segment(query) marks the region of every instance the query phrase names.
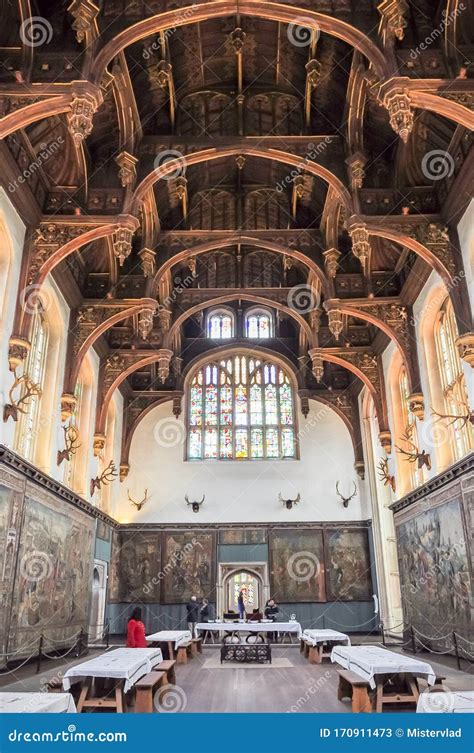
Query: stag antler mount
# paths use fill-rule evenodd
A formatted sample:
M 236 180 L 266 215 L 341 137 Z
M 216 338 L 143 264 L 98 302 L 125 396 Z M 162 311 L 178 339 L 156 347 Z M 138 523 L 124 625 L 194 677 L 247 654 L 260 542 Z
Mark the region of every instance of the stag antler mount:
M 347 508 L 350 501 L 357 493 L 357 487 L 354 481 L 353 483 L 354 489 L 353 493 L 349 496 L 345 497 L 340 493 L 339 488 L 339 482 L 336 482 L 336 491 L 338 495 L 341 499 L 343 503 L 344 508 Z
M 388 463 L 388 458 L 381 458 L 377 466 L 379 479 L 384 482 L 384 486 L 390 486 L 393 492 L 397 491 L 396 490 L 396 483 L 395 476 L 390 474 Z
M 405 460 L 412 463 L 417 463 L 418 469 L 422 469 L 425 465 L 429 471 L 431 468 L 431 459 L 430 454 L 423 450 L 420 451 L 413 441 L 413 427 L 407 427 L 402 437 L 403 441 L 407 443 L 410 449 L 409 450 L 405 450 L 395 444 L 395 447 L 399 453 L 405 456 Z
M 443 414 L 438 412 L 431 408 L 432 415 L 436 417 L 435 421 L 443 420 L 448 420 L 447 426 L 454 426 L 455 429 L 460 430 L 464 429 L 469 424 L 474 425 L 474 412 L 470 407 L 466 399 L 462 400 L 453 400 L 453 403 L 460 406 L 462 411 L 461 415 L 453 414 Z M 461 424 L 457 428 L 456 425 L 457 421 L 461 421 Z
M 64 437 L 65 441 L 65 448 L 62 450 L 58 450 L 57 455 L 57 464 L 59 467 L 64 460 L 70 461 L 73 456 L 74 456 L 81 445 L 78 441 L 79 437 L 79 432 L 76 426 L 70 423 L 68 426 L 63 426 Z
M 32 397 L 37 396 L 41 396 L 42 392 L 40 385 L 33 382 L 28 374 L 24 374 L 18 378 L 15 372 L 13 384 L 9 392 L 10 403 L 4 404 L 3 419 L 6 423 L 11 416 L 14 422 L 18 422 L 19 413 L 26 414 L 28 405 L 27 401 Z M 19 398 L 15 401 L 13 394 L 19 386 L 21 390 Z
M 186 493 L 185 497 L 185 501 L 188 503 L 186 504 L 191 506 L 194 513 L 198 513 L 200 509 L 200 507 L 203 503 L 205 499 L 205 494 L 203 494 L 202 499 L 199 501 L 195 501 L 191 502 L 189 499 L 188 495 Z
M 297 505 L 301 498 L 301 497 L 300 493 L 298 493 L 296 498 L 294 499 L 283 499 L 283 498 L 280 492 L 278 498 L 283 505 L 286 509 L 291 510 L 293 506 Z
M 127 490 L 128 499 L 132 505 L 136 507 L 137 511 L 140 511 L 148 499 L 148 489 L 145 489 L 144 497 L 139 501 L 138 502 L 133 499 L 130 495 L 129 490 Z
M 102 486 L 108 485 L 118 474 L 113 460 L 111 460 L 108 466 L 104 469 L 100 475 L 92 479 L 90 483 L 90 494 L 92 497 L 96 489 L 100 490 Z

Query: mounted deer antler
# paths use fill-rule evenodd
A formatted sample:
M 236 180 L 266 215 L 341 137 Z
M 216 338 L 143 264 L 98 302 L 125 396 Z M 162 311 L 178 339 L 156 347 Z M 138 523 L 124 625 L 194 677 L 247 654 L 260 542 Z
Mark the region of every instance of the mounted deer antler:
M 417 463 L 418 469 L 422 469 L 425 465 L 429 471 L 431 468 L 431 459 L 430 454 L 423 450 L 420 451 L 416 446 L 412 440 L 413 432 L 413 427 L 408 427 L 402 437 L 403 441 L 407 443 L 410 448 L 409 450 L 405 450 L 396 445 L 395 446 L 398 452 L 403 455 L 408 462 Z
M 42 391 L 39 385 L 32 382 L 28 374 L 17 377 L 15 372 L 15 377 L 14 382 L 9 392 L 10 403 L 6 403 L 4 406 L 3 418 L 4 422 L 8 421 L 8 417 L 12 417 L 15 422 L 18 420 L 18 413 L 27 414 L 27 401 L 32 397 L 41 395 Z M 23 387 L 22 393 L 16 401 L 12 395 L 18 387 Z
M 377 467 L 379 474 L 379 479 L 384 482 L 384 486 L 390 486 L 393 492 L 397 491 L 396 490 L 396 483 L 395 476 L 390 474 L 387 457 L 386 459 L 381 458 Z
M 58 450 L 57 455 L 57 464 L 59 467 L 64 460 L 70 461 L 73 455 L 74 456 L 81 445 L 78 441 L 79 437 L 79 432 L 76 426 L 75 426 L 70 423 L 68 426 L 63 426 L 65 444 L 65 448 L 62 450 Z
M 92 479 L 90 483 L 90 495 L 93 496 L 95 489 L 99 490 L 104 485 L 108 485 L 118 474 L 113 460 L 111 460 L 108 466 L 104 469 L 100 475 Z
M 289 510 L 291 510 L 294 505 L 298 504 L 299 500 L 300 502 L 301 497 L 300 493 L 298 493 L 296 498 L 294 499 L 283 499 L 281 493 L 279 493 L 278 500 Z
M 187 493 L 185 496 L 185 500 L 187 504 L 192 506 L 192 510 L 194 513 L 198 513 L 201 505 L 202 505 L 205 499 L 205 493 L 202 498 L 199 502 L 195 501 L 191 502 L 189 499 Z
M 463 400 L 453 400 L 454 403 L 461 406 L 461 410 L 466 412 L 460 415 L 450 414 L 443 414 L 439 413 L 432 408 L 431 409 L 432 415 L 436 416 L 435 422 L 441 419 L 453 419 L 448 422 L 447 426 L 455 425 L 457 421 L 461 421 L 461 425 L 457 427 L 460 431 L 469 423 L 474 426 L 474 412 L 468 404 L 467 399 Z
M 336 491 L 339 497 L 342 499 L 344 508 L 347 508 L 350 501 L 357 493 L 357 488 L 355 482 L 353 482 L 354 488 L 354 492 L 348 497 L 344 497 L 340 492 L 338 487 L 339 483 L 338 481 L 336 484 Z
M 148 491 L 146 488 L 145 491 L 144 496 L 141 501 L 138 502 L 133 499 L 130 495 L 129 490 L 127 490 L 128 500 L 135 506 L 138 511 L 140 511 L 148 499 Z

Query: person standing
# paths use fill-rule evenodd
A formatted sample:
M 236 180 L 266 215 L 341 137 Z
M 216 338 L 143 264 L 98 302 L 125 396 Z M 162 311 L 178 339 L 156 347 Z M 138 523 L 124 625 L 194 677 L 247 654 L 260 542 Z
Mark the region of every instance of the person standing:
M 145 627 L 142 621 L 142 612 L 140 607 L 136 607 L 133 611 L 131 616 L 129 619 L 127 627 L 127 642 L 126 644 L 127 648 L 145 648 L 148 646 L 145 635 Z
M 240 619 L 244 619 L 245 617 L 245 603 L 243 590 L 241 589 L 238 596 L 238 610 Z
M 197 600 L 197 598 L 194 594 L 189 601 L 186 606 L 187 612 L 187 616 L 188 630 L 190 631 L 193 638 L 196 637 L 195 632 L 195 628 L 196 624 L 199 620 L 199 613 L 200 609 Z
M 200 621 L 203 622 L 207 622 L 209 621 L 210 611 L 210 607 L 209 603 L 207 599 L 203 598 L 200 608 Z

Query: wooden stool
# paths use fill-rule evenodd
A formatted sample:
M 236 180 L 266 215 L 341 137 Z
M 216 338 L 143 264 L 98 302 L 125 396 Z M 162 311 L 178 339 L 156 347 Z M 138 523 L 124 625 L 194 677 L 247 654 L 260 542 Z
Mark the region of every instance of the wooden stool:
M 188 656 L 188 649 L 190 652 L 191 646 L 191 642 L 182 644 L 178 647 L 177 654 L 177 664 L 186 664 Z
M 176 660 L 164 660 L 153 667 L 153 671 L 162 671 L 166 673 L 167 677 L 167 682 L 171 684 L 176 684 L 176 677 L 175 670 Z
M 358 675 L 352 672 L 345 670 L 338 670 L 339 677 L 338 696 L 338 700 L 342 700 L 347 697 L 351 698 L 352 702 L 352 712 L 357 713 L 361 712 L 370 713 L 372 710 L 372 703 L 368 693 L 369 683 Z
M 202 638 L 200 637 L 198 638 L 193 638 L 191 642 L 191 652 L 193 656 L 195 656 L 199 653 L 202 653 Z
M 139 680 L 135 685 L 136 696 L 135 711 L 138 713 L 152 713 L 154 709 L 153 702 L 153 696 L 157 689 L 167 684 L 167 677 L 166 672 L 160 671 L 152 671 Z

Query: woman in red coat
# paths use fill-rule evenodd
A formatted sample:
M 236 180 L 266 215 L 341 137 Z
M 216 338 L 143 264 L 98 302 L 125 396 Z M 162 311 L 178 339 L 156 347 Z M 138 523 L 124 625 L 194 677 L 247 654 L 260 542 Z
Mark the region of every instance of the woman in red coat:
M 127 630 L 127 648 L 145 648 L 148 646 L 145 635 L 145 626 L 141 619 L 142 615 L 141 608 L 136 607 L 133 611 L 128 623 Z

